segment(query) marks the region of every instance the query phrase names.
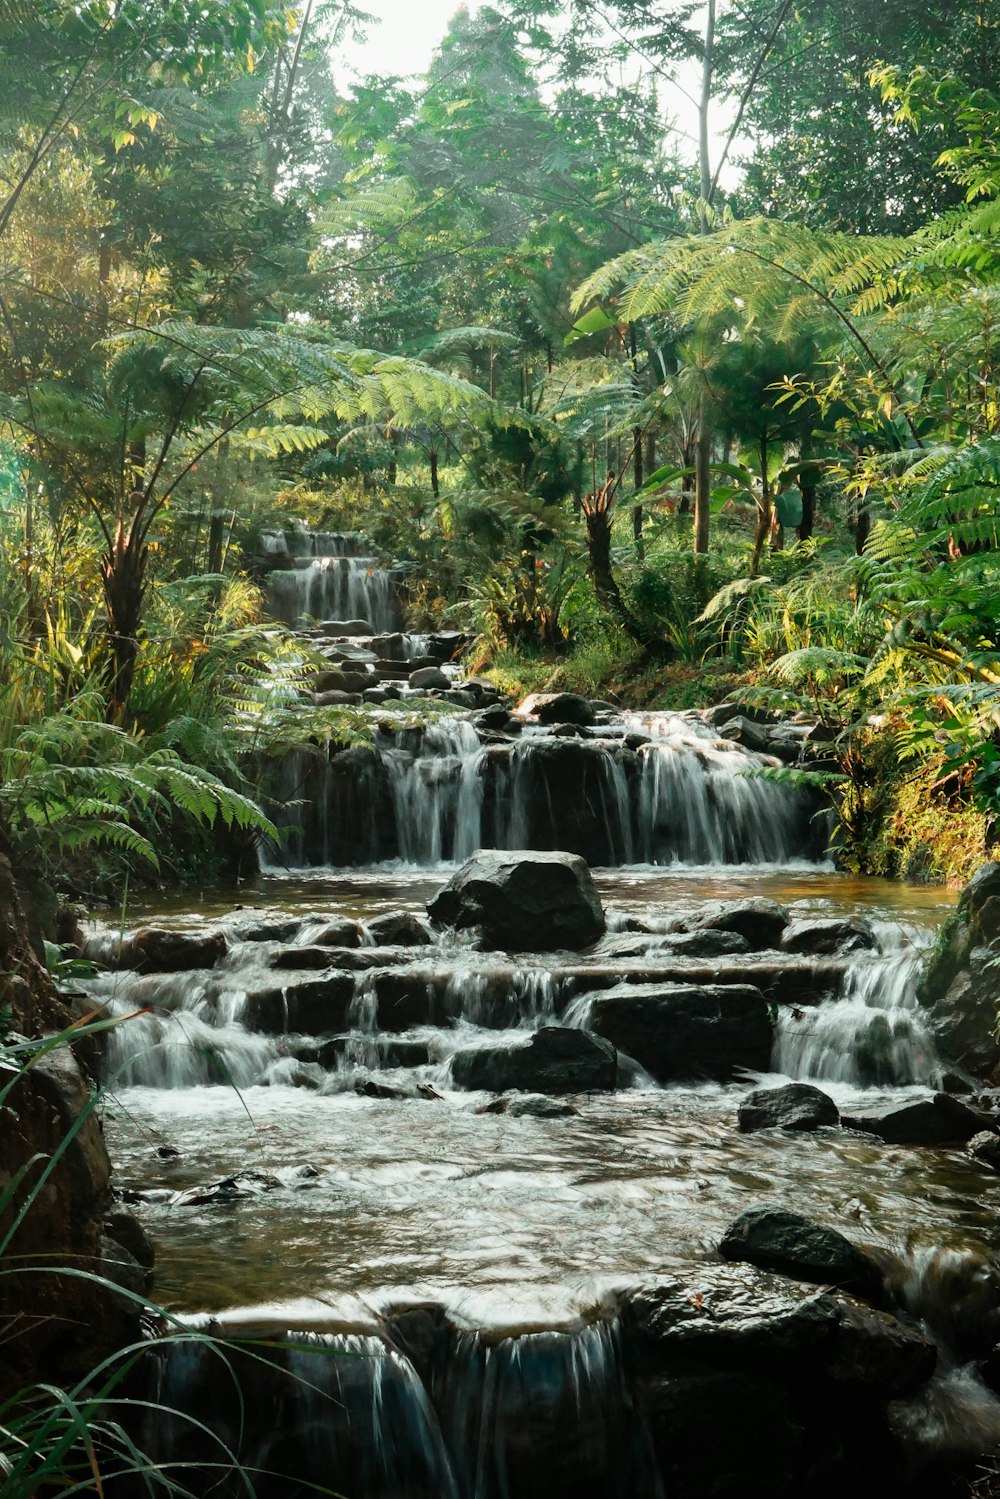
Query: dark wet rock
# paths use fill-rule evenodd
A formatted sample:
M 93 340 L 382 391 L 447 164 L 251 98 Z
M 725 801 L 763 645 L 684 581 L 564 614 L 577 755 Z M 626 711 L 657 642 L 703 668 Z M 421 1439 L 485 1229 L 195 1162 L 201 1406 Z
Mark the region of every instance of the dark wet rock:
M 491 731 L 502 732 L 506 731 L 511 723 L 511 715 L 506 705 L 498 702 L 481 709 L 478 713 L 475 720 L 478 727 Z
M 839 1313 L 839 1328 L 825 1372 L 836 1383 L 867 1391 L 878 1397 L 898 1398 L 920 1387 L 934 1372 L 939 1354 L 935 1343 L 921 1331 L 898 1320 L 895 1316 L 844 1296 L 834 1297 Z
M 981 1132 L 975 1135 L 969 1140 L 968 1147 L 969 1154 L 978 1162 L 1000 1173 L 1000 1134 L 991 1130 Z
M 131 1213 L 118 1211 L 109 1215 L 104 1222 L 104 1231 L 107 1237 L 129 1252 L 138 1265 L 148 1272 L 152 1270 L 155 1260 L 155 1252 L 152 1242 L 138 1219 Z
M 516 761 L 498 756 L 484 767 L 484 826 L 489 826 L 490 811 L 505 804 L 509 794 L 508 766 L 513 766 L 518 776 L 519 806 L 525 846 L 532 849 L 564 851 L 581 855 L 592 867 L 622 863 L 627 851 L 627 829 L 622 827 L 614 806 L 609 778 L 620 773 L 627 783 L 639 774 L 639 759 L 615 739 L 562 738 L 529 731 L 518 747 Z
M 666 963 L 671 956 L 710 959 L 718 957 L 729 957 L 749 952 L 749 945 L 745 938 L 734 932 L 708 930 L 699 932 L 649 933 L 644 935 L 644 929 L 640 927 L 632 934 L 612 934 L 602 942 L 600 952 L 602 956 L 639 956 L 647 954 L 652 958 L 661 957 Z
M 368 935 L 377 946 L 411 947 L 429 945 L 433 940 L 425 921 L 413 912 L 407 911 L 397 911 L 383 914 L 372 919 L 365 923 Z
M 415 1085 L 388 1082 L 380 1078 L 369 1077 L 357 1079 L 354 1084 L 355 1092 L 361 1096 L 388 1101 L 410 1101 L 429 1097 L 431 1095 L 421 1092 Z
M 749 1262 L 759 1268 L 815 1284 L 835 1286 L 852 1291 L 871 1301 L 880 1302 L 884 1295 L 882 1275 L 873 1261 L 838 1232 L 824 1228 L 799 1215 L 777 1207 L 767 1206 L 747 1210 L 728 1227 L 718 1248 L 725 1259 Z
M 484 850 L 470 858 L 428 905 L 428 912 L 435 924 L 465 929 L 478 927 L 485 947 L 516 951 L 548 951 L 586 948 L 603 935 L 605 924 L 600 899 L 587 865 L 578 856 L 564 853 L 512 853 Z
M 875 1135 L 892 1145 L 938 1145 L 966 1142 L 991 1125 L 990 1119 L 951 1095 L 939 1093 L 932 1098 L 896 1105 L 891 1104 L 842 1118 L 843 1126 Z
M 151 1279 L 149 1270 L 141 1264 L 129 1250 L 108 1234 L 101 1234 L 98 1241 L 98 1254 L 97 1273 L 107 1285 L 102 1290 L 104 1334 L 119 1345 L 137 1341 L 141 1335 L 141 1320 L 144 1297 Z
M 181 1158 L 181 1152 L 175 1147 L 166 1144 L 162 1144 L 155 1147 L 154 1153 L 161 1161 L 173 1161 Z
M 434 695 L 442 701 L 446 701 L 463 708 L 472 710 L 477 707 L 479 699 L 474 693 L 468 692 L 460 688 L 450 688 L 446 690 L 435 690 Z
M 816 1291 L 814 1286 L 741 1263 L 717 1264 L 694 1265 L 682 1280 L 669 1280 L 626 1292 L 623 1308 L 624 1327 L 642 1372 L 687 1373 L 693 1370 L 739 1371 L 800 1385 L 805 1374 L 808 1398 L 814 1406 L 817 1388 L 828 1382 L 893 1398 L 921 1385 L 935 1369 L 936 1347 L 924 1334 L 841 1291 Z
M 423 667 L 408 674 L 408 685 L 413 688 L 418 689 L 436 688 L 449 689 L 452 685 L 451 679 L 436 665 Z
M 351 694 L 360 694 L 374 684 L 372 675 L 366 671 L 352 671 L 335 669 L 317 671 L 314 683 L 314 690 L 318 693 L 341 692 Z
M 781 949 L 785 952 L 807 954 L 841 954 L 871 950 L 875 945 L 875 934 L 867 922 L 851 918 L 830 918 L 819 920 L 794 920 L 785 928 L 780 940 Z
M 380 1066 L 388 1068 L 410 1068 L 427 1065 L 431 1059 L 427 1042 L 390 1034 L 377 1033 L 364 1038 L 365 1054 L 370 1055 L 367 1050 L 369 1046 L 378 1057 Z M 323 1069 L 333 1070 L 346 1055 L 351 1055 L 358 1039 L 354 1034 L 348 1033 L 317 1044 L 311 1044 L 307 1060 L 316 1060 Z
M 360 706 L 364 699 L 364 693 L 360 691 L 354 692 L 335 690 L 312 693 L 312 700 L 315 706 L 321 707 L 340 706 Z
M 310 945 L 280 949 L 271 956 L 270 967 L 280 970 L 305 970 L 324 969 L 333 966 L 330 948 Z
M 326 635 L 337 638 L 358 637 L 373 637 L 375 633 L 374 626 L 369 622 L 362 620 L 323 620 L 320 627 Z
M 788 911 L 776 902 L 765 898 L 753 897 L 745 900 L 711 902 L 684 923 L 689 931 L 708 929 L 735 932 L 743 936 L 754 952 L 777 948 L 789 921 Z
M 746 1133 L 768 1128 L 779 1128 L 798 1131 L 811 1131 L 828 1126 L 837 1126 L 840 1121 L 839 1111 L 833 1100 L 818 1088 L 805 1083 L 792 1083 L 784 1086 L 755 1090 L 740 1102 L 738 1113 L 739 1130 Z
M 519 706 L 518 713 L 525 717 L 532 717 L 542 724 L 574 724 L 582 726 L 592 725 L 596 720 L 595 710 L 587 699 L 576 693 L 534 693 L 525 698 Z
M 718 725 L 720 736 L 753 752 L 766 753 L 770 752 L 772 736 L 762 727 L 743 715 L 737 715 Z
M 239 920 L 234 927 L 232 935 L 236 941 L 249 943 L 264 942 L 289 942 L 295 938 L 303 924 L 300 917 L 256 918 L 251 916 Z
M 962 892 L 956 913 L 944 924 L 927 964 L 919 987 L 919 997 L 929 1010 L 939 1054 L 949 1063 L 976 1076 L 988 1078 L 1000 1073 L 1000 1045 L 996 1033 L 997 966 L 1000 961 L 1000 863 L 990 862 L 979 869 Z
M 551 1118 L 575 1116 L 579 1111 L 564 1099 L 558 1099 L 539 1094 L 528 1093 L 510 1097 L 506 1102 L 505 1112 L 512 1117 L 526 1117 Z
M 764 1070 L 768 1066 L 772 1043 L 772 1025 L 766 1001 L 759 989 L 751 986 L 693 986 L 681 984 L 624 984 L 592 997 L 587 1017 L 589 1027 L 637 1062 L 659 1082 L 731 1078 L 736 1069 Z
M 557 1027 L 543 1027 L 523 1041 L 460 1050 L 452 1057 L 452 1078 L 457 1087 L 473 1091 L 503 1092 L 517 1090 L 531 1093 L 560 1094 L 613 1090 L 617 1080 L 617 1059 L 614 1047 L 605 1040 L 584 1031 Z
M 349 919 L 330 921 L 311 937 L 311 945 L 332 948 L 357 948 L 361 941 L 360 925 L 357 921 Z
M 226 937 L 221 931 L 186 931 L 148 927 L 138 929 L 108 944 L 107 939 L 101 937 L 85 939 L 82 954 L 115 969 L 129 970 L 141 973 L 168 973 L 211 968 L 225 956 L 227 949 Z
M 176 1207 L 219 1205 L 258 1197 L 282 1187 L 283 1183 L 277 1176 L 253 1170 L 245 1170 L 211 1184 L 193 1187 L 170 1195 L 170 1205 Z
M 292 976 L 283 984 L 265 980 L 257 984 L 246 984 L 246 1006 L 243 1019 L 249 1029 L 270 1034 L 279 1034 L 299 1032 L 317 1035 L 346 1029 L 355 990 L 354 975 L 340 970 L 331 970 L 316 978 L 299 978 Z

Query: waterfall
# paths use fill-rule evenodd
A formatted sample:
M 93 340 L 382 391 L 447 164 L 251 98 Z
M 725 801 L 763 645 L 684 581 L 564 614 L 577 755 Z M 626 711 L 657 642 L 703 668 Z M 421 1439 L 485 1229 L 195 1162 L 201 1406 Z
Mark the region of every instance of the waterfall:
M 314 620 L 365 621 L 381 632 L 393 632 L 399 625 L 399 608 L 393 575 L 380 567 L 371 558 L 320 556 L 290 570 L 274 571 L 268 575 L 268 612 L 293 628 L 300 628 Z
M 770 764 L 766 758 L 720 742 L 707 727 L 674 713 L 639 719 L 655 736 L 636 750 L 624 743 L 632 718 L 604 737 L 566 738 L 530 728 L 514 740 L 482 739 L 473 720 L 453 715 L 417 728 L 394 730 L 382 723 L 373 748 L 323 754 L 302 752 L 285 757 L 274 796 L 277 822 L 288 825 L 283 847 L 289 865 L 345 867 L 397 858 L 418 868 L 462 862 L 479 848 L 561 850 L 578 853 L 593 866 L 781 864 L 820 856 L 819 837 L 809 823 L 815 805 L 807 792 L 745 773 Z
M 775 1069 L 793 1078 L 845 1083 L 866 1087 L 923 1083 L 935 1086 L 940 1082 L 941 1066 L 917 991 L 924 952 L 919 933 L 887 923 L 875 924 L 880 950 L 856 956 L 841 997 L 810 1009 L 782 1008 L 775 1045 Z
M 381 758 L 387 768 L 400 854 L 406 862 L 417 865 L 434 865 L 446 861 L 463 861 L 480 847 L 484 786 L 481 770 L 485 751 L 471 722 L 463 719 L 448 719 L 429 724 L 418 736 L 407 730 L 386 736 Z
M 491 1339 L 479 1333 L 453 1331 L 414 1362 L 381 1336 L 358 1333 L 291 1333 L 262 1344 L 208 1346 L 181 1338 L 150 1350 L 143 1373 L 154 1398 L 142 1419 L 144 1449 L 153 1460 L 181 1460 L 180 1478 L 193 1493 L 225 1448 L 236 1454 L 262 1497 L 305 1494 L 309 1485 L 365 1499 L 541 1499 L 542 1495 L 572 1494 L 579 1499 L 661 1499 L 662 1488 L 622 1363 L 618 1324 L 602 1320 L 575 1333 L 548 1331 Z M 216 1474 L 217 1491 L 225 1497 L 237 1492 L 238 1474 Z
M 780 863 L 802 855 L 804 822 L 808 812 L 803 796 L 793 788 L 746 773 L 773 764 L 768 759 L 721 741 L 707 724 L 676 714 L 627 715 L 627 722 L 653 737 L 639 752 L 642 762 L 638 817 L 643 861 L 649 865 L 680 864 L 710 865 Z

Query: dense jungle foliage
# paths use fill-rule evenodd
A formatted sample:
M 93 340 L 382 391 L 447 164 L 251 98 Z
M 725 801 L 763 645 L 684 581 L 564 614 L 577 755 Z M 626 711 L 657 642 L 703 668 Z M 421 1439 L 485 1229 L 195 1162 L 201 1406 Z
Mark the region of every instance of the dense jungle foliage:
M 734 692 L 744 704 L 818 716 L 828 728 L 845 860 L 866 871 L 960 877 L 982 858 L 1000 810 L 1000 405 L 1000 99 L 1000 8 L 995 0 L 858 0 L 850 9 L 822 0 L 692 4 L 674 0 L 509 0 L 456 14 L 426 76 L 334 84 L 330 63 L 367 18 L 340 0 L 285 7 L 258 0 L 195 7 L 186 0 L 7 0 L 0 9 L 0 793 L 23 875 L 88 898 L 134 877 L 211 878 L 247 860 L 267 824 L 254 799 L 261 764 L 301 738 L 364 738 L 364 715 L 295 701 L 315 664 L 301 641 L 265 619 L 254 563 L 262 534 L 293 519 L 368 533 L 380 555 L 410 565 L 413 623 L 445 621 L 475 635 L 474 661 L 512 691 L 556 684 L 650 706 L 693 707 Z

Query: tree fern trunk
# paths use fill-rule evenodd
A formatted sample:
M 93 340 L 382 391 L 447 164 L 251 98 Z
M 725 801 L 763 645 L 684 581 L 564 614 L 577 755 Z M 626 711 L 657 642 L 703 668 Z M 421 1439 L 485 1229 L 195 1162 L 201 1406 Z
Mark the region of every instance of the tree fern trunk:
M 109 706 L 112 716 L 116 716 L 124 710 L 131 692 L 138 658 L 140 633 L 146 585 L 147 547 L 140 542 L 134 527 L 127 531 L 120 526 L 111 549 L 101 561 L 101 573 L 106 606 L 110 659 L 108 674 Z

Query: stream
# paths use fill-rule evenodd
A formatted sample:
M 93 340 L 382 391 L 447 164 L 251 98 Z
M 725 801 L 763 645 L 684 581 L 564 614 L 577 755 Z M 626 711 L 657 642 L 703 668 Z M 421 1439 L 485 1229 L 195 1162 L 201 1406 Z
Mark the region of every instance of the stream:
M 327 693 L 385 707 L 371 748 L 288 756 L 273 793 L 285 810 L 283 840 L 240 891 L 177 895 L 132 906 L 124 932 L 95 920 L 84 951 L 110 968 L 85 984 L 90 998 L 127 1019 L 104 1049 L 105 1129 L 120 1191 L 156 1245 L 155 1302 L 192 1328 L 281 1341 L 284 1385 L 249 1365 L 238 1419 L 201 1345 L 160 1355 L 155 1395 L 181 1412 L 145 1434 L 153 1450 L 208 1464 L 182 1413 L 195 1411 L 263 1471 L 295 1474 L 257 1492 L 285 1496 L 327 1482 L 354 1499 L 530 1499 L 541 1495 L 710 1496 L 855 1491 L 945 1494 L 937 1462 L 970 1459 L 1000 1444 L 1000 1403 L 978 1376 L 977 1294 L 997 1281 L 1000 1180 L 959 1146 L 896 1146 L 854 1128 L 740 1133 L 736 1112 L 752 1087 L 815 1082 L 849 1119 L 932 1094 L 947 1080 L 915 993 L 922 960 L 955 902 L 950 891 L 853 878 L 833 871 L 809 796 L 754 774 L 780 760 L 695 714 L 624 715 L 599 706 L 577 725 L 513 721 L 495 694 L 467 687 L 449 666 L 433 690 L 461 711 L 422 730 L 393 727 L 391 712 L 426 665 L 432 637 L 374 637 L 398 623 L 387 581 L 348 537 L 272 541 L 274 612 L 327 645 L 344 682 Z M 768 997 L 768 1042 L 748 1066 L 696 1062 L 675 1078 L 659 1057 L 618 1056 L 617 1086 L 546 1095 L 459 1087 L 463 1058 L 590 1026 L 601 996 L 749 984 Z M 589 858 L 608 923 L 605 936 L 581 952 L 487 951 L 424 914 L 459 862 L 480 849 L 563 849 Z M 857 1313 L 826 1291 L 719 1261 L 718 1246 L 734 1218 L 765 1203 L 840 1232 L 881 1267 L 908 1354 L 816 1358 L 830 1326 L 858 1338 Z M 777 901 L 785 935 L 747 942 L 718 910 Z M 839 918 L 862 934 L 839 948 L 795 951 L 787 933 Z M 129 964 L 123 950 L 150 927 L 176 956 Z M 720 1340 L 675 1360 L 692 1315 Z M 884 1322 L 866 1325 L 865 1350 L 888 1337 Z

